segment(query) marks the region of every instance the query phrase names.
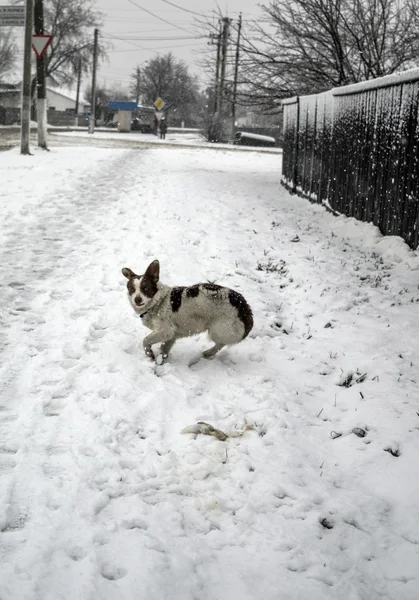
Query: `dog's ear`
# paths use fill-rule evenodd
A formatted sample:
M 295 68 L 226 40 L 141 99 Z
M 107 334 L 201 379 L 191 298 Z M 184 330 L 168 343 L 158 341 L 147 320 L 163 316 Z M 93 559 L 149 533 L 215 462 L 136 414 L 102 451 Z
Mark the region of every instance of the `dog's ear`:
M 147 268 L 146 273 L 145 271 L 144 277 L 149 278 L 155 281 L 155 282 L 159 281 L 160 268 L 159 261 L 157 260 L 153 260 Z
M 128 279 L 135 277 L 136 277 L 136 275 L 131 269 L 127 268 L 123 268 L 122 270 L 122 274 Z

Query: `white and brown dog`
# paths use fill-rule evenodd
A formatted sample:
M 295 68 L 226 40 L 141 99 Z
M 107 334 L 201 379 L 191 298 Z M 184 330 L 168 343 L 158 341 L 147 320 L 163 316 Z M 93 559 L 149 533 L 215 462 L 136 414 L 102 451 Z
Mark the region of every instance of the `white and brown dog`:
M 226 345 L 237 344 L 247 336 L 253 327 L 253 319 L 252 310 L 242 295 L 234 290 L 211 283 L 201 283 L 188 287 L 170 287 L 159 282 L 159 260 L 154 260 L 143 275 L 138 275 L 128 268 L 122 268 L 122 274 L 128 279 L 127 286 L 129 300 L 134 310 L 141 318 L 144 325 L 153 331 L 143 339 L 143 346 L 147 356 L 155 360 L 152 344 L 161 344 L 162 359 L 165 360 L 177 339 L 207 332 L 215 345 L 202 353 L 205 358 L 211 357 Z

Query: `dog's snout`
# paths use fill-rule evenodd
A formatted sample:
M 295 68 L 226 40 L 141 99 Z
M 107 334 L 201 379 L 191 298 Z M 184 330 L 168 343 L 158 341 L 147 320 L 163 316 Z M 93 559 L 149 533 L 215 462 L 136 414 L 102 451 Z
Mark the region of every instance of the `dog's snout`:
M 137 306 L 141 306 L 143 302 L 141 297 L 140 296 L 136 296 L 134 301 Z

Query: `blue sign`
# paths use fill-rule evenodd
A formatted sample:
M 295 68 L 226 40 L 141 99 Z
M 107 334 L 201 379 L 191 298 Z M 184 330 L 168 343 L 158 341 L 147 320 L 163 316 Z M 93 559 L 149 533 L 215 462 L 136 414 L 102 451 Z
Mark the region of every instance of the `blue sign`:
M 137 110 L 138 106 L 136 102 L 122 101 L 109 101 L 107 105 L 108 108 L 112 110 L 119 110 L 132 111 Z

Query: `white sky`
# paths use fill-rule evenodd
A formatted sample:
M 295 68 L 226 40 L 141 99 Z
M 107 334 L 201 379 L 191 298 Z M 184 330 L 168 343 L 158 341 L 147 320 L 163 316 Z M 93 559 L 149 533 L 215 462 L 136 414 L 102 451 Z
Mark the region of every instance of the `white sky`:
M 105 15 L 105 24 L 102 34 L 106 36 L 129 38 L 125 41 L 114 39 L 112 49 L 109 53 L 109 61 L 100 66 L 98 81 L 100 85 L 116 83 L 121 86 L 127 86 L 130 80 L 129 76 L 134 68 L 160 53 L 172 52 L 176 58 L 184 60 L 190 67 L 193 74 L 200 75 L 200 70 L 197 64 L 201 56 L 199 50 L 215 52 L 215 48 L 207 45 L 208 39 L 204 38 L 196 22 L 196 17 L 193 13 L 198 13 L 215 19 L 218 4 L 213 0 L 173 0 L 173 3 L 182 8 L 174 7 L 162 0 L 127 0 L 121 0 L 117 3 L 113 0 L 97 0 L 97 6 Z M 223 15 L 237 20 L 240 10 L 243 14 L 243 20 L 256 18 L 261 12 L 257 2 L 253 0 L 229 0 L 218 5 Z M 145 11 L 153 12 L 155 17 Z M 164 19 L 167 23 L 159 19 Z

